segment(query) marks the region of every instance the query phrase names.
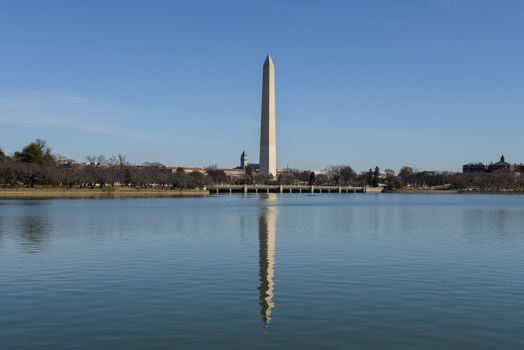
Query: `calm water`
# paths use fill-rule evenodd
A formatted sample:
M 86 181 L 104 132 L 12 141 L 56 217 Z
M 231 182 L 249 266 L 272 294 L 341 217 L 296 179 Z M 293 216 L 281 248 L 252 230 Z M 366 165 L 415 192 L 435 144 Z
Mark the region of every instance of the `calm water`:
M 229 196 L 208 198 L 92 200 L 0 201 L 0 349 L 170 349 L 195 348 L 250 349 L 265 348 L 420 349 L 524 349 L 524 196 L 439 195 L 274 195 L 268 196 Z

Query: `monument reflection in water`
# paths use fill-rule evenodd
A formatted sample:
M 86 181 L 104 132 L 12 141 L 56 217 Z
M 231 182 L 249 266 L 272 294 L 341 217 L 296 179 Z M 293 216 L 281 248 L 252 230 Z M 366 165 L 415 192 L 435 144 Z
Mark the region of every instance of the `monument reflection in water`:
M 261 198 L 261 213 L 259 219 L 259 271 L 260 285 L 259 289 L 260 297 L 259 295 L 262 319 L 267 327 L 271 320 L 271 313 L 274 307 L 273 295 L 274 285 L 275 246 L 276 234 L 276 230 L 277 208 L 276 203 L 277 199 L 276 194 L 269 194 Z

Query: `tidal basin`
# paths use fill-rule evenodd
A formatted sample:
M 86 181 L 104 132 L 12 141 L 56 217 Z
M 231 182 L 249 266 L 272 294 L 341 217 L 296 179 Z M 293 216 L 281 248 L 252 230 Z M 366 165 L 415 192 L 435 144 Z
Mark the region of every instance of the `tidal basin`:
M 310 348 L 373 349 L 524 349 L 524 195 L 278 194 L 271 194 L 225 195 L 197 198 L 74 200 L 0 200 L 0 349 L 269 349 Z

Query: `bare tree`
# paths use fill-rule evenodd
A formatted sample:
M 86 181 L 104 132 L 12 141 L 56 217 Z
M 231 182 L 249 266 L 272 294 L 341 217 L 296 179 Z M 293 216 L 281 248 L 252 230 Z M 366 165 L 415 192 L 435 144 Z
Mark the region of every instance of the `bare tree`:
M 350 166 L 344 165 L 335 165 L 333 166 L 329 166 L 326 170 L 327 175 L 329 183 L 333 185 L 348 185 L 352 184 L 352 183 L 355 178 L 355 174 L 353 170 Z
M 118 153 L 120 154 L 114 155 L 110 158 L 109 163 L 110 165 L 115 166 L 122 167 L 130 165 L 127 161 L 126 159 L 126 155 L 122 154 Z
M 216 165 L 213 165 L 206 168 L 206 172 L 209 179 L 212 184 L 221 184 L 227 182 L 228 178 L 224 171 L 222 169 L 218 169 Z

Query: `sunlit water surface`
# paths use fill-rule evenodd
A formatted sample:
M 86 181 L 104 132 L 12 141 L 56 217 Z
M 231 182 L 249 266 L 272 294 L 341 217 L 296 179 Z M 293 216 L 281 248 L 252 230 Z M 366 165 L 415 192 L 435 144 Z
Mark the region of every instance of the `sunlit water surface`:
M 254 349 L 329 348 L 352 349 L 524 349 L 524 196 L 439 195 L 374 195 L 370 194 L 276 195 L 267 196 L 239 195 L 203 198 L 98 200 L 0 201 L 0 349 L 178 349 L 189 348 Z

